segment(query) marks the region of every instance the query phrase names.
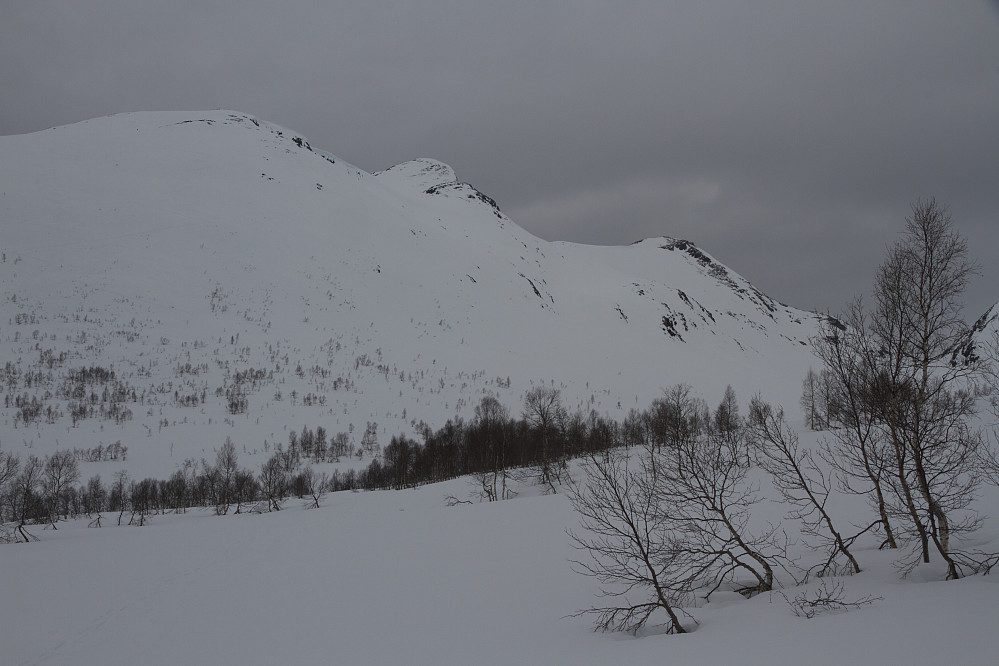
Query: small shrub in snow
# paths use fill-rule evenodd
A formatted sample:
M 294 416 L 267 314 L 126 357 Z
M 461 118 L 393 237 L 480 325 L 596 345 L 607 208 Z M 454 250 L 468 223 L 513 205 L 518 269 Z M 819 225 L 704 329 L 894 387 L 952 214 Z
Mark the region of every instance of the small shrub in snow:
M 823 578 L 817 588 L 810 592 L 803 592 L 793 597 L 789 597 L 783 592 L 779 592 L 796 616 L 811 619 L 821 614 L 845 612 L 853 609 L 872 604 L 883 599 L 882 597 L 868 595 L 856 600 L 850 601 L 845 599 L 845 586 L 841 580 L 833 578 Z

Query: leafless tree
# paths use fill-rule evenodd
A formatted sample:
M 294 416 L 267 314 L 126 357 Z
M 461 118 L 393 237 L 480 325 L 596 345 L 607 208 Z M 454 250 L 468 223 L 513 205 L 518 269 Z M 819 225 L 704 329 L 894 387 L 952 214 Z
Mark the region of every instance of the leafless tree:
M 280 454 L 277 453 L 262 464 L 258 478 L 262 492 L 267 502 L 267 511 L 277 511 L 281 509 L 279 501 L 283 496 L 287 480 L 286 474 L 283 467 Z
M 810 546 L 824 550 L 828 553 L 826 560 L 816 568 L 819 576 L 839 572 L 836 562 L 839 555 L 847 560 L 852 573 L 858 573 L 862 570 L 849 548 L 859 535 L 844 537 L 836 527 L 826 506 L 832 491 L 832 474 L 823 469 L 810 450 L 801 449 L 797 433 L 787 425 L 782 408 L 774 408 L 757 397 L 753 399 L 749 428 L 750 436 L 759 466 L 770 474 L 776 488 L 790 508 L 786 517 L 800 522 L 803 534 L 810 539 Z M 872 525 L 861 532 L 866 532 Z
M 370 457 L 374 457 L 380 450 L 378 443 L 377 426 L 377 422 L 367 422 L 366 428 L 361 441 L 361 450 Z
M 721 435 L 715 430 L 704 401 L 693 395 L 689 386 L 681 384 L 666 390 L 663 397 L 653 403 L 646 420 L 651 434 L 647 440 L 644 460 L 661 506 L 670 507 L 674 529 L 684 535 L 682 541 L 700 557 L 701 567 L 695 576 L 703 587 L 705 597 L 723 585 L 733 581 L 740 593 L 750 595 L 771 589 L 774 581 L 773 563 L 786 553 L 786 540 L 773 525 L 762 526 L 758 532 L 750 528 L 751 507 L 760 501 L 758 490 L 748 479 L 748 458 L 734 393 L 728 388 L 720 411 L 727 409 L 728 415 L 716 420 L 727 422 L 727 432 Z M 750 582 L 743 580 L 748 574 Z
M 887 515 L 897 516 L 888 537 L 911 536 L 917 545 L 916 557 L 901 557 L 899 563 L 904 573 L 920 561 L 930 562 L 931 546 L 947 564 L 948 578 L 959 578 L 966 569 L 976 569 L 973 559 L 956 551 L 955 536 L 974 529 L 980 524 L 971 507 L 980 478 L 982 437 L 969 426 L 976 402 L 968 381 L 978 370 L 976 363 L 951 364 L 951 355 L 968 333 L 961 316 L 963 294 L 977 267 L 967 258 L 967 242 L 957 233 L 946 210 L 932 199 L 915 203 L 901 239 L 890 247 L 875 279 L 873 305 L 867 312 L 857 300 L 847 318 L 853 330 L 827 335 L 817 347 L 835 381 L 850 445 L 845 439 L 830 452 L 853 452 L 840 469 L 851 468 L 856 479 L 863 473 L 873 484 L 884 526 L 888 529 Z
M 321 502 L 324 498 L 328 490 L 329 482 L 329 476 L 325 472 L 318 474 L 310 467 L 306 467 L 301 474 L 305 484 L 308 497 L 306 504 L 306 508 L 319 508 Z
M 131 509 L 131 513 L 128 525 L 141 527 L 145 525 L 146 518 L 153 510 L 153 503 L 155 495 L 155 479 L 148 478 L 137 482 L 133 480 L 129 485 L 128 496 L 129 494 L 129 505 Z
M 352 455 L 352 447 L 350 443 L 350 437 L 348 433 L 340 431 L 331 440 L 329 449 L 331 458 L 331 462 L 340 462 L 340 456 L 348 457 Z
M 0 450 L 0 488 L 5 488 L 8 483 L 17 475 L 20 461 L 19 457 L 13 454 Z
M 244 503 L 252 502 L 257 498 L 258 492 L 258 487 L 253 472 L 244 468 L 240 468 L 236 473 L 234 477 L 233 488 L 234 497 L 237 504 L 236 514 L 240 514 Z
M 21 466 L 20 472 L 12 481 L 12 491 L 13 517 L 18 524 L 15 530 L 15 540 L 26 542 L 37 541 L 37 537 L 28 532 L 25 528 L 32 516 L 39 513 L 39 505 L 41 501 L 38 491 L 44 468 L 44 462 L 35 455 L 29 455 Z
M 238 471 L 238 455 L 233 441 L 228 436 L 222 447 L 217 451 L 215 465 L 212 471 L 216 510 L 217 515 L 226 515 L 234 498 L 234 486 Z
M 168 480 L 168 495 L 176 513 L 185 513 L 191 499 L 191 495 L 197 473 L 196 463 L 193 459 L 187 458 Z
M 869 332 L 862 300 L 858 298 L 852 302 L 842 323 L 836 320 L 828 322 L 822 334 L 812 340 L 813 347 L 824 366 L 836 404 L 835 416 L 831 420 L 830 436 L 822 442 L 821 454 L 824 460 L 836 470 L 840 486 L 846 492 L 866 497 L 878 515 L 881 529 L 886 535 L 881 548 L 897 548 L 886 495 L 889 491 L 887 479 L 891 473 L 891 447 L 871 408 L 871 388 L 874 384 L 880 355 Z
M 681 618 L 683 606 L 693 601 L 691 572 L 697 565 L 690 552 L 677 538 L 667 509 L 659 504 L 658 493 L 644 466 L 641 470 L 629 469 L 629 455 L 621 449 L 610 449 L 602 453 L 592 455 L 582 467 L 582 477 L 570 485 L 569 499 L 580 518 L 583 534 L 569 531 L 569 536 L 584 557 L 573 562 L 576 570 L 600 581 L 602 597 L 615 600 L 608 605 L 586 609 L 580 613 L 596 616 L 596 629 L 638 632 L 658 610 L 664 612 L 667 618 L 665 625 L 668 633 L 686 633 Z
M 88 517 L 93 516 L 87 527 L 98 528 L 102 527 L 102 511 L 106 508 L 107 502 L 107 491 L 99 475 L 94 475 L 88 481 L 85 494 L 84 503 L 84 511 Z
M 800 403 L 802 409 L 805 414 L 807 427 L 812 430 L 823 430 L 822 423 L 820 416 L 818 400 L 818 375 L 813 368 L 810 367 L 802 383 L 802 392 Z
M 2 451 L 0 451 L 0 522 L 4 521 L 9 514 L 12 518 L 15 514 L 12 504 L 14 494 L 13 487 L 13 481 L 17 478 L 20 467 L 20 460 L 18 456 Z
M 49 520 L 53 528 L 60 515 L 68 512 L 64 508 L 66 490 L 79 480 L 79 465 L 72 451 L 62 450 L 54 453 L 45 460 L 44 472 L 41 481 L 41 491 L 45 502 Z
M 836 402 L 832 376 L 826 367 L 817 372 L 810 367 L 802 383 L 802 393 L 799 403 L 805 415 L 807 427 L 812 430 L 826 430 L 833 420 L 836 407 Z M 836 329 L 831 322 L 827 327 Z
M 128 470 L 122 469 L 114 473 L 114 480 L 111 488 L 110 497 L 112 507 L 117 508 L 119 512 L 117 522 L 117 526 L 121 525 L 123 514 L 128 509 L 129 499 L 127 491 L 130 484 Z
M 739 410 L 738 403 L 734 389 L 729 384 L 725 390 L 723 397 L 714 414 L 713 423 L 714 429 L 716 434 L 722 437 L 727 438 L 737 437 L 742 425 Z
M 967 425 L 975 409 L 975 399 L 960 386 L 974 368 L 949 365 L 951 352 L 968 331 L 961 317 L 964 292 L 977 267 L 967 259 L 967 242 L 956 231 L 946 210 L 932 199 L 914 204 L 902 239 L 892 247 L 878 271 L 874 288 L 875 306 L 871 320 L 873 335 L 881 347 L 882 360 L 876 396 L 877 415 L 885 422 L 895 452 L 898 469 L 895 480 L 919 537 L 922 560 L 928 562 L 930 540 L 948 566 L 948 578 L 961 577 L 960 566 L 952 554 L 951 537 L 978 525 L 974 518 L 955 519 L 956 513 L 969 507 L 978 484 L 977 453 L 979 438 Z
M 538 430 L 541 438 L 541 457 L 538 474 L 541 485 L 546 486 L 552 493 L 556 492 L 555 483 L 561 483 L 561 475 L 565 467 L 565 461 L 553 454 L 551 443 L 552 437 L 557 426 L 565 420 L 566 413 L 561 401 L 561 391 L 553 387 L 535 386 L 524 396 L 523 417 L 527 423 Z
M 697 417 L 701 407 L 690 386 L 685 384 L 678 384 L 666 390 L 661 398 L 657 398 L 645 413 L 642 419 L 644 435 L 635 439 L 634 444 L 651 445 L 658 450 L 664 447 L 676 448 L 680 443 L 700 434 L 699 421 L 704 420 Z
M 512 492 L 508 487 L 507 452 L 508 445 L 507 436 L 507 423 L 509 419 L 509 412 L 494 395 L 485 395 L 475 409 L 475 422 L 483 441 L 484 454 L 489 458 L 488 468 L 477 474 L 480 491 L 480 497 L 492 501 L 508 499 Z
M 754 526 L 750 524 L 752 507 L 762 501 L 757 486 L 750 481 L 741 450 L 715 438 L 699 436 L 681 441 L 677 447 L 649 450 L 646 457 L 648 472 L 655 486 L 659 505 L 667 508 L 678 537 L 697 558 L 699 565 L 693 577 L 700 581 L 700 595 L 706 598 L 724 585 L 731 584 L 738 593 L 748 596 L 773 589 L 775 564 L 786 557 L 787 540 L 777 525 Z

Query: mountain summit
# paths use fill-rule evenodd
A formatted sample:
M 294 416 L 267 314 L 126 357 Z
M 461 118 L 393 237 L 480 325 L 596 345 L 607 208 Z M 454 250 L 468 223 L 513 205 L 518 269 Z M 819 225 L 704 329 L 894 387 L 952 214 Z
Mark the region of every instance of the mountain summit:
M 619 418 L 683 381 L 713 404 L 730 383 L 744 400 L 759 389 L 777 390 L 770 398 L 795 405 L 801 378 L 813 360 L 807 342 L 818 330 L 821 317 L 779 304 L 689 240 L 653 237 L 623 248 L 541 241 L 511 221 L 488 196 L 460 180 L 450 166 L 420 158 L 372 175 L 312 146 L 298 133 L 234 111 L 125 113 L 22 136 L 0 137 L 0 217 L 3 221 L 0 277 L 6 325 L 0 339 L 7 403 L 0 420 L 3 443 L 72 439 L 78 445 L 143 440 L 142 450 L 171 451 L 173 463 L 214 447 L 234 428 L 250 449 L 286 439 L 286 429 L 319 424 L 330 432 L 362 430 L 373 421 L 385 435 L 470 414 L 483 395 L 495 394 L 514 411 L 532 383 L 559 386 L 569 410 L 594 410 Z M 84 397 L 93 407 L 108 403 L 107 388 L 130 418 L 70 418 Z M 42 415 L 25 423 L 20 404 L 37 399 Z M 100 368 L 114 375 L 80 375 L 80 369 Z

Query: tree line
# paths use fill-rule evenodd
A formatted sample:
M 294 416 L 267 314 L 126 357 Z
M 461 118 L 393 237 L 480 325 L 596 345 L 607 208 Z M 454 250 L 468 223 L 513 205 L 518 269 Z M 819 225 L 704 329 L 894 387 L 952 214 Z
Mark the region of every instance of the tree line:
M 634 447 L 661 438 L 661 433 L 677 427 L 678 396 L 669 392 L 645 410 L 632 410 L 622 423 L 593 412 L 570 414 L 563 405 L 560 389 L 540 384 L 526 393 L 517 417 L 493 395 L 484 396 L 474 410 L 474 419 L 451 419 L 436 431 L 422 422 L 419 427 L 421 441 L 401 434 L 382 447 L 377 444 L 377 423 L 368 423 L 356 449 L 345 432 L 330 437 L 322 426 L 289 432 L 287 444 L 278 444 L 269 458 L 254 470 L 240 465 L 236 443 L 228 437 L 213 459 L 187 460 L 168 478 L 132 479 L 125 469 L 115 472 L 109 482 L 97 474 L 81 484 L 79 461 L 115 459 L 128 448 L 120 444 L 100 450 L 64 450 L 42 457 L 0 451 L 0 521 L 6 525 L 5 540 L 31 541 L 33 525 L 56 528 L 62 519 L 89 517 L 96 528 L 107 523 L 141 525 L 152 515 L 205 507 L 220 514 L 279 510 L 290 497 L 316 507 L 326 493 L 351 490 L 400 489 L 466 476 L 474 478 L 475 493 L 483 500 L 496 501 L 513 496 L 513 481 L 539 484 L 547 492 L 556 492 L 567 480 L 568 460 L 616 447 Z M 730 428 L 737 405 L 730 387 L 715 411 L 684 388 L 683 405 L 692 404 L 697 428 L 713 432 Z M 366 454 L 371 458 L 366 468 L 317 472 L 313 465 Z

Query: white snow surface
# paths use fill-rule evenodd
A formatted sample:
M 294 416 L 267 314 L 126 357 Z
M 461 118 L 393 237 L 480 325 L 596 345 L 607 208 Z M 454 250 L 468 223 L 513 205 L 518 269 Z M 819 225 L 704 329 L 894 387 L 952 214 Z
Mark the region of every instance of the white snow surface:
M 568 560 L 579 557 L 564 530 L 579 527 L 565 495 L 538 495 L 522 487 L 520 497 L 501 502 L 446 506 L 445 496 L 468 497 L 470 485 L 457 480 L 408 490 L 330 494 L 320 509 L 306 510 L 290 499 L 280 513 L 215 516 L 210 510 L 152 517 L 145 527 L 113 527 L 113 516 L 105 515 L 105 528 L 87 530 L 85 521 L 63 522 L 58 531 L 38 531 L 39 543 L 0 546 L 4 662 L 11 664 L 332 663 L 355 664 L 652 664 L 995 664 L 999 649 L 999 578 L 995 574 L 944 582 L 942 568 L 927 564 L 902 581 L 891 566 L 894 554 L 877 550 L 877 539 L 862 540 L 854 549 L 864 572 L 843 579 L 846 601 L 881 596 L 875 603 L 846 612 L 807 619 L 795 616 L 779 593 L 747 599 L 717 592 L 711 603 L 689 610 L 698 622 L 687 635 L 668 635 L 652 628 L 639 635 L 592 632 L 589 619 L 571 615 L 599 601 L 596 582 L 573 572 Z M 759 520 L 781 520 L 783 507 L 766 502 L 758 506 Z M 995 521 L 976 536 L 985 547 L 999 548 Z M 983 506 L 999 510 L 994 487 Z M 835 517 L 863 519 L 838 505 Z M 808 563 L 817 556 L 796 548 Z M 791 599 L 804 590 L 785 589 Z
M 248 464 L 258 465 L 272 444 L 287 441 L 287 430 L 321 425 L 331 434 L 349 431 L 356 444 L 368 421 L 377 422 L 381 444 L 397 433 L 415 434 L 419 420 L 436 428 L 457 415 L 468 419 L 484 394 L 494 394 L 517 415 L 524 392 L 544 382 L 560 388 L 569 411 L 596 412 L 621 420 L 631 408 L 643 409 L 667 387 L 687 382 L 713 406 L 730 383 L 745 402 L 757 390 L 794 410 L 802 378 L 814 361 L 806 341 L 818 331 L 819 317 L 777 303 L 690 242 L 653 238 L 625 247 L 595 247 L 537 239 L 510 220 L 486 197 L 440 162 L 423 158 L 371 175 L 319 150 L 294 132 L 234 111 L 124 113 L 27 135 L 0 137 L 0 295 L 3 305 L 0 362 L 21 377 L 7 388 L 8 396 L 53 394 L 67 371 L 98 366 L 115 371 L 116 380 L 137 393 L 125 423 L 86 418 L 73 428 L 66 398 L 45 401 L 62 413 L 53 422 L 17 423 L 14 403 L 0 411 L 0 446 L 43 454 L 64 446 L 91 447 L 122 441 L 134 475 L 166 477 L 187 458 L 200 459 L 232 435 Z M 251 368 L 267 376 L 247 388 L 247 413 L 229 415 L 224 391 Z M 28 387 L 27 374 L 41 373 Z

